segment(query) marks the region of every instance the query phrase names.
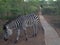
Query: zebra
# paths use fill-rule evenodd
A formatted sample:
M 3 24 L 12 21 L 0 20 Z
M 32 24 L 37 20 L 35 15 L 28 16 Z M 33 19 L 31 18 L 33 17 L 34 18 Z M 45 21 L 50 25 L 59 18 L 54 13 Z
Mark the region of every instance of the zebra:
M 3 26 L 4 34 L 4 39 L 6 42 L 11 35 L 12 35 L 13 31 L 13 29 L 16 30 L 16 35 L 17 35 L 15 43 L 19 40 L 19 35 L 20 37 L 21 30 L 25 30 L 24 31 L 26 38 L 26 40 L 28 40 L 27 31 L 26 32 L 27 28 L 27 27 L 31 27 L 32 25 L 33 29 L 33 36 L 36 36 L 37 34 L 38 27 L 39 19 L 37 15 L 33 14 L 28 14 L 30 15 L 26 15 L 17 17 L 17 19 L 10 21 L 6 22 Z

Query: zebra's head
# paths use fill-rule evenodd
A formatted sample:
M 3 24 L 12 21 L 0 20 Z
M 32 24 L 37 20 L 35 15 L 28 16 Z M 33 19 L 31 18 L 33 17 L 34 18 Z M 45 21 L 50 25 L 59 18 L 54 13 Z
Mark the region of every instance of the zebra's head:
M 7 41 L 8 39 L 12 34 L 12 30 L 11 29 L 10 30 L 8 26 L 4 25 L 3 27 L 4 33 L 4 40 Z

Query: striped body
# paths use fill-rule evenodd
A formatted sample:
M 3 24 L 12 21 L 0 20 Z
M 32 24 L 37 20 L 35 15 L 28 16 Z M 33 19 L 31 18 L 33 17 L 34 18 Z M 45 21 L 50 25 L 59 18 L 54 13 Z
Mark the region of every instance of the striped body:
M 26 37 L 27 39 L 28 37 L 26 33 L 28 33 L 26 31 L 28 26 L 29 27 L 33 27 L 34 32 L 33 33 L 33 34 L 37 34 L 37 32 L 38 28 L 37 28 L 39 24 L 37 23 L 39 23 L 39 19 L 37 15 L 33 14 L 31 14 L 29 15 L 20 16 L 16 19 L 14 21 L 13 19 L 11 23 L 10 21 L 7 25 L 6 23 L 7 30 L 8 28 L 8 32 L 11 36 L 12 32 L 12 30 L 16 30 L 17 31 L 16 35 L 17 33 L 17 41 L 19 39 L 20 31 L 20 30 L 24 30 L 26 35 Z M 10 30 L 10 34 L 9 32 Z
M 38 24 L 39 22 L 38 16 L 36 15 L 34 15 L 30 14 L 32 15 L 27 15 L 18 17 L 16 20 L 14 20 L 8 24 L 6 25 L 11 29 L 16 29 L 17 30 L 23 28 L 25 30 L 24 28 L 32 26 L 34 24 Z

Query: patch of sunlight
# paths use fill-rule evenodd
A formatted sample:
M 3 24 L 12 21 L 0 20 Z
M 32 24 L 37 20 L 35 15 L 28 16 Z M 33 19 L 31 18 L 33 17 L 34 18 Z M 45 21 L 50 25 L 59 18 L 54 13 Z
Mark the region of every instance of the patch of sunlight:
M 52 1 L 56 1 L 58 0 L 54 0 Z
M 44 0 L 47 1 L 49 0 Z
M 28 2 L 28 0 L 24 0 L 24 2 Z

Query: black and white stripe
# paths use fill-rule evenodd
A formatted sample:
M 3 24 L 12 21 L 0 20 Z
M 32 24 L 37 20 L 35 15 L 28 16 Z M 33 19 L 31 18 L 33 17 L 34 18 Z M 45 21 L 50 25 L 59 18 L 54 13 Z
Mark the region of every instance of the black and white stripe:
M 19 39 L 20 31 L 20 30 L 24 30 L 26 35 L 26 39 L 27 39 L 27 35 L 26 32 L 27 34 L 26 30 L 28 29 L 25 28 L 33 26 L 34 32 L 33 33 L 34 35 L 38 33 L 37 32 L 38 28 L 36 27 L 38 27 L 39 19 L 37 15 L 33 14 L 29 14 L 29 15 L 20 16 L 16 19 L 11 21 L 12 22 L 7 23 L 6 25 L 9 29 L 16 30 L 17 31 L 16 35 L 17 33 L 17 41 Z

